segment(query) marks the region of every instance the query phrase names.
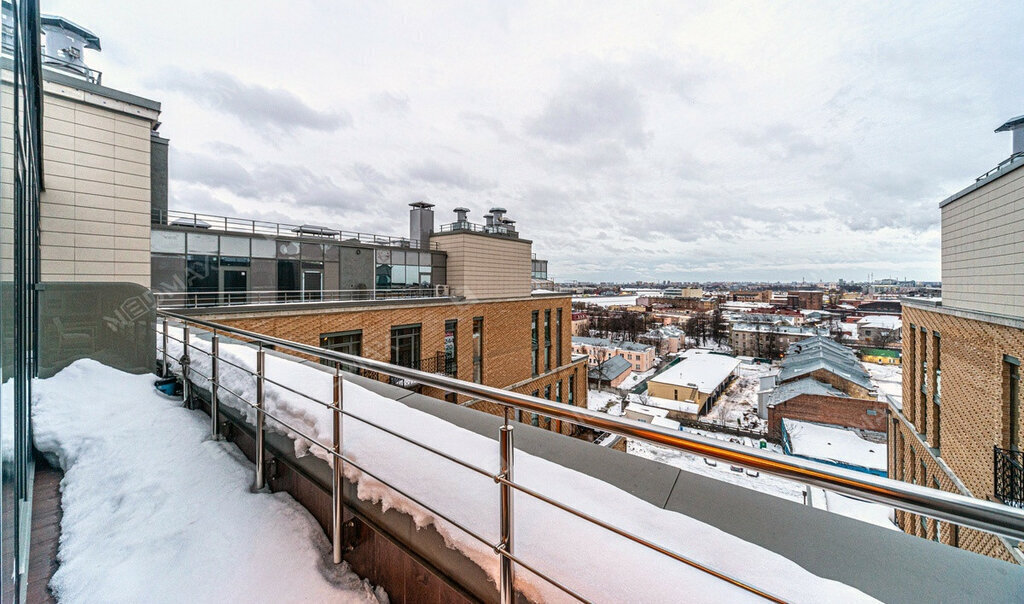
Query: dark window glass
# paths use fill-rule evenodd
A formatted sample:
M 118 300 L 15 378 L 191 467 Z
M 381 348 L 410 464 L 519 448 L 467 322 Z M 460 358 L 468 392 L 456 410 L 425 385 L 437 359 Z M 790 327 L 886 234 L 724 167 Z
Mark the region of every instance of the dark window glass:
M 558 308 L 556 311 L 555 332 L 556 341 L 555 345 L 556 351 L 556 366 L 560 367 L 563 363 L 563 357 L 562 346 L 563 342 L 562 337 L 562 308 Z
M 444 361 L 445 361 L 444 374 L 451 376 L 457 376 L 457 320 L 452 319 L 445 322 L 444 346 Z
M 327 349 L 356 356 L 361 356 L 361 350 L 362 330 L 351 330 L 337 333 L 321 334 L 320 339 L 320 346 Z M 358 368 L 342 364 L 342 370 L 353 372 L 358 372 Z M 334 365 L 331 361 L 322 359 L 321 363 L 327 365 Z
M 473 321 L 473 329 L 472 333 L 473 343 L 473 380 L 477 383 L 483 383 L 482 377 L 483 375 L 483 317 L 476 317 Z
M 400 366 L 419 369 L 420 357 L 421 325 L 417 324 L 395 327 L 391 328 L 391 363 Z

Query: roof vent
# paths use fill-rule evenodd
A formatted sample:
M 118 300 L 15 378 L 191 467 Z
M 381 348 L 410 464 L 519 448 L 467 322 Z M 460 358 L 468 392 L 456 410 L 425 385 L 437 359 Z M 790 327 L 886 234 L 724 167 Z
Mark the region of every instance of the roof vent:
M 44 38 L 42 57 L 43 64 L 48 67 L 58 69 L 82 77 L 91 82 L 99 84 L 99 72 L 88 67 L 84 61 L 84 49 L 101 50 L 99 38 L 90 31 L 62 17 L 43 14 L 40 19 L 40 25 Z
M 1012 150 L 1011 155 L 1019 153 L 1024 153 L 1024 114 L 1011 119 L 995 130 L 997 132 L 1011 131 L 1013 133 L 1012 138 Z
M 462 207 L 458 207 L 453 210 L 456 214 L 456 222 L 463 223 L 467 221 L 467 216 L 470 211 L 468 208 Z

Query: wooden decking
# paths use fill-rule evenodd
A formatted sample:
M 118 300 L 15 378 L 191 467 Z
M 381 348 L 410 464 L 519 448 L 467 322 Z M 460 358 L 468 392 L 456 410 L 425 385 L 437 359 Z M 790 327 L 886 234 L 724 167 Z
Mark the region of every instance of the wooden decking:
M 51 466 L 43 458 L 37 458 L 36 463 L 31 534 L 30 558 L 27 582 L 26 601 L 32 604 L 51 602 L 55 601 L 47 585 L 58 566 L 57 554 L 62 514 L 59 484 L 63 476 L 61 471 Z

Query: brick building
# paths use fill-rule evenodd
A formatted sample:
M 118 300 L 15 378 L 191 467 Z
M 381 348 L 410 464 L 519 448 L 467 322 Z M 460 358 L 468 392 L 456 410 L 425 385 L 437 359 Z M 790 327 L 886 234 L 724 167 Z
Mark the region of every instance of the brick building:
M 1013 129 L 1021 146 L 1012 156 L 968 187 L 941 202 L 942 238 L 942 299 L 904 298 L 903 303 L 903 405 L 890 401 L 890 477 L 905 481 L 1019 507 L 1024 506 L 1024 485 L 1021 362 L 1024 357 L 1024 265 L 1020 254 L 1024 239 L 1024 165 L 1024 115 L 999 130 Z M 906 532 L 1012 562 L 1024 563 L 1019 543 L 905 512 L 897 512 L 898 525 Z
M 588 356 L 590 366 L 594 367 L 616 356 L 620 356 L 630 363 L 633 371 L 642 372 L 650 370 L 654 365 L 656 357 L 654 345 L 605 338 L 585 337 L 577 336 L 572 338 L 572 354 L 584 355 Z
M 249 258 L 245 289 L 224 291 L 226 267 L 220 266 L 220 280 L 199 274 L 212 289 L 213 305 L 188 305 L 193 284 L 183 283 L 184 294 L 170 293 L 170 302 L 184 302 L 190 314 L 255 332 L 511 390 L 577 406 L 587 406 L 587 365 L 585 359 L 572 361 L 572 312 L 570 294 L 531 294 L 532 241 L 520 238 L 501 208 L 493 208 L 485 226 L 466 222 L 464 208 L 457 209 L 458 221 L 435 229 L 430 203 L 412 204 L 410 238 L 347 239 L 337 231 L 307 226 L 287 230 L 289 236 L 262 236 L 216 233 L 216 222 L 198 229 L 187 224 L 163 225 L 154 237 L 167 250 L 168 234 L 183 233 L 186 250 L 196 236 L 211 239 L 209 250 L 230 245 L 253 252 L 259 248 L 296 251 L 300 261 L 287 255 Z M 501 415 L 501 407 L 416 385 L 422 393 Z M 533 416 L 524 420 L 568 435 L 574 427 Z M 289 283 L 289 289 L 280 291 L 283 277 L 290 274 L 283 266 L 302 273 L 301 282 Z M 341 283 L 363 283 L 363 289 L 330 290 L 324 284 Z M 252 287 L 276 276 L 278 284 L 265 293 Z M 178 262 L 179 257 L 166 251 L 160 260 Z M 319 251 L 321 261 L 313 262 L 305 255 Z M 316 288 L 309 288 L 311 274 Z
M 790 308 L 812 310 L 823 310 L 823 304 L 824 292 L 820 290 L 797 290 L 787 292 L 787 304 Z

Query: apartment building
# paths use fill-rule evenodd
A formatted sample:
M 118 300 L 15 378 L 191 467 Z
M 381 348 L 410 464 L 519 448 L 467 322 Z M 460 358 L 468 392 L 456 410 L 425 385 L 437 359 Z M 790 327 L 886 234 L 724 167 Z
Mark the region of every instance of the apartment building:
M 653 345 L 614 339 L 576 336 L 572 338 L 572 353 L 578 355 L 587 355 L 589 364 L 592 368 L 616 356 L 620 356 L 631 364 L 632 371 L 643 372 L 653 369 L 656 358 L 655 354 L 656 350 Z
M 787 292 L 787 306 L 795 309 L 818 310 L 823 309 L 824 292 L 820 290 L 796 290 Z
M 815 336 L 828 335 L 828 329 L 808 326 L 799 326 L 780 321 L 776 323 L 753 323 L 741 322 L 731 324 L 729 339 L 733 352 L 740 356 L 750 356 L 758 358 L 780 358 L 790 345 L 806 338 Z
M 942 298 L 903 298 L 903 404 L 890 403 L 889 439 L 891 451 L 889 476 L 908 482 L 998 502 L 1019 508 L 1024 507 L 1024 430 L 1021 362 L 1024 354 L 1024 170 L 1024 115 L 1007 122 L 996 131 L 1013 131 L 1013 154 L 973 183 L 940 203 L 942 231 Z M 896 512 L 899 525 L 906 532 L 1011 562 L 1024 563 L 1019 543 L 904 512 Z
M 244 221 L 206 216 L 154 215 L 154 291 L 165 307 L 181 307 L 191 315 L 250 331 L 506 389 L 584 407 L 587 394 L 587 360 L 573 360 L 571 295 L 531 292 L 532 241 L 521 238 L 502 208 L 493 208 L 482 225 L 468 222 L 465 208 L 457 208 L 455 222 L 435 227 L 431 203 L 411 203 L 409 238 L 344 232 L 324 226 L 260 224 L 254 232 Z M 417 392 L 497 414 L 503 413 L 501 407 L 410 384 Z M 525 419 L 550 430 L 572 435 L 574 427 L 536 417 Z

